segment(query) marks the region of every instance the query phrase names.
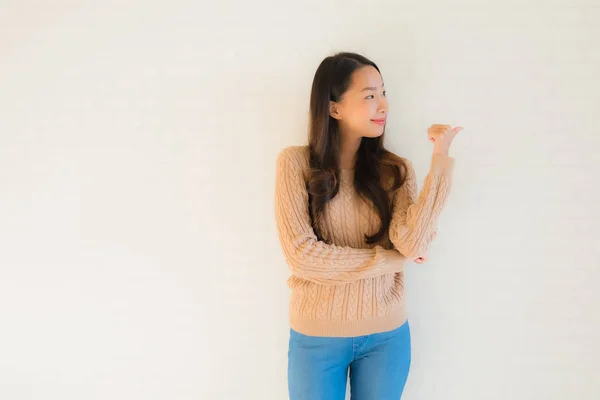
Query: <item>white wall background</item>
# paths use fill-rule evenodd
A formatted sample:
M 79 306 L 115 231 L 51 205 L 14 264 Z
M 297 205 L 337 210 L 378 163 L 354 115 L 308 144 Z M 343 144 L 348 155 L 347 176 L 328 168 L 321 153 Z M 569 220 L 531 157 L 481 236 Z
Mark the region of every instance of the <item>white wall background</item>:
M 0 2 L 0 398 L 8 400 L 43 399 L 286 399 L 288 271 L 276 237 L 272 204 L 275 156 L 283 146 L 305 143 L 309 88 L 320 59 L 338 50 L 358 51 L 377 61 L 383 72 L 391 104 L 387 146 L 414 161 L 421 182 L 427 171 L 431 149 L 424 132 L 432 122 L 465 126 L 451 151 L 457 160 L 453 190 L 428 264 L 407 266 L 407 297 L 413 336 L 413 365 L 404 398 L 435 400 L 600 399 L 600 267 L 599 203 L 600 9 L 595 0 L 497 1 L 216 1 L 5 1 Z

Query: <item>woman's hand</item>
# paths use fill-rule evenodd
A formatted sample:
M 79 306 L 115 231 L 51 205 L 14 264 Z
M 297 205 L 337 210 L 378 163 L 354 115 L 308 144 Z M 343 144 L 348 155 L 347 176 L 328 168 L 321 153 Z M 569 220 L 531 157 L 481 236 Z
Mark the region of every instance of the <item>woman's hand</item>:
M 428 256 L 426 253 L 424 256 L 418 257 L 413 260 L 414 262 L 418 264 L 422 264 L 428 261 Z
M 427 129 L 428 140 L 434 143 L 434 147 L 433 154 L 448 155 L 450 146 L 454 138 L 463 128 L 459 126 L 454 128 L 449 125 L 439 124 L 433 124 Z

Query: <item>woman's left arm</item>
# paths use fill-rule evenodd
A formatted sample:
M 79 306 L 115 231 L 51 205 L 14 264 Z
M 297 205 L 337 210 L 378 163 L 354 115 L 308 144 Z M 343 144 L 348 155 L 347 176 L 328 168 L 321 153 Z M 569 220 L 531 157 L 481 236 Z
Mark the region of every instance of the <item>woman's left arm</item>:
M 405 183 L 393 194 L 393 209 L 389 232 L 390 239 L 396 249 L 407 258 L 413 259 L 425 256 L 429 247 L 436 235 L 436 226 L 438 218 L 446 202 L 451 188 L 454 158 L 441 154 L 433 154 L 431 162 L 430 170 L 425 180 L 422 190 L 418 193 L 414 169 L 410 161 L 404 159 L 407 167 Z

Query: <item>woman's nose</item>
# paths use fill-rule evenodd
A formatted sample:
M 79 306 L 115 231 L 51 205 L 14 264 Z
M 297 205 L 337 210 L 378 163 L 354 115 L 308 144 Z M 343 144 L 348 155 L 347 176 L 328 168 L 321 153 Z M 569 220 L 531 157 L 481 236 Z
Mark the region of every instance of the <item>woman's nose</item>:
M 387 98 L 383 97 L 381 97 L 379 104 L 379 110 L 377 111 L 383 112 L 387 112 L 388 107 L 388 103 Z

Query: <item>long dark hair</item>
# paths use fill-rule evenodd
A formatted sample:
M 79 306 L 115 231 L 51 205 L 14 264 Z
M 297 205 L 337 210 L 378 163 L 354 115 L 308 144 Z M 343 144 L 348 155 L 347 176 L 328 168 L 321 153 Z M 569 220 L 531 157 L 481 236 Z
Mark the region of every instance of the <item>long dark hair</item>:
M 313 80 L 310 101 L 309 147 L 310 155 L 310 174 L 307 184 L 309 196 L 309 209 L 315 234 L 321 239 L 318 227 L 326 205 L 330 201 L 336 196 L 339 190 L 340 169 L 339 165 L 340 137 L 338 121 L 330 116 L 330 101 L 339 101 L 350 85 L 353 72 L 362 67 L 370 65 L 380 71 L 374 62 L 356 53 L 342 52 L 325 58 L 318 67 Z M 375 138 L 363 137 L 356 155 L 354 186 L 358 194 L 374 208 L 380 218 L 381 222 L 379 230 L 371 236 L 365 235 L 366 242 L 370 244 L 377 243 L 385 237 L 389 228 L 391 217 L 391 206 L 389 192 L 398 189 L 404 182 L 406 174 L 406 166 L 402 159 L 385 149 L 383 143 L 383 135 Z M 394 178 L 389 185 L 389 177 Z

